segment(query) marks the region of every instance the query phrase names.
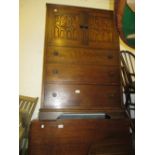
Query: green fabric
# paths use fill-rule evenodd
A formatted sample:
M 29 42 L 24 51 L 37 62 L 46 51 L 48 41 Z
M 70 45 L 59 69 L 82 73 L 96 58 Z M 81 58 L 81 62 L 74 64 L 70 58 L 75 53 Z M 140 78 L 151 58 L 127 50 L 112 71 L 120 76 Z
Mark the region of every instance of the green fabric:
M 135 13 L 130 9 L 128 5 L 126 5 L 124 9 L 124 12 L 122 20 L 122 30 L 127 41 L 130 46 L 135 47 L 135 38 L 133 39 L 127 39 L 127 36 L 130 34 L 135 34 Z

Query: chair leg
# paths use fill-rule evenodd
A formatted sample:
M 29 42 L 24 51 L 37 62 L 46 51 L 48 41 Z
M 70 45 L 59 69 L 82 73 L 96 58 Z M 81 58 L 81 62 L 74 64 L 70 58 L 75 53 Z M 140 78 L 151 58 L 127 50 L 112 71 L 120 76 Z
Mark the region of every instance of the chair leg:
M 21 155 L 27 155 L 28 144 L 28 140 L 29 139 L 25 138 L 23 144 L 23 146 L 22 150 Z
M 127 90 L 125 94 L 126 94 L 126 100 L 125 105 L 128 113 L 131 118 L 131 111 L 130 106 L 132 102 L 131 99 L 131 95 L 129 91 Z

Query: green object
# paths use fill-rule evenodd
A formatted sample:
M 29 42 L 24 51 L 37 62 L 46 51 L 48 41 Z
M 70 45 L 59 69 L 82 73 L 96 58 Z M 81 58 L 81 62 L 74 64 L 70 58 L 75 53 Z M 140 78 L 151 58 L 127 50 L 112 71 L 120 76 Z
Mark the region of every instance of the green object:
M 122 19 L 122 30 L 124 34 L 124 36 L 127 42 L 130 46 L 135 47 L 135 38 L 127 38 L 129 34 L 130 35 L 135 34 L 135 13 L 130 9 L 128 5 L 125 5 L 124 12 Z

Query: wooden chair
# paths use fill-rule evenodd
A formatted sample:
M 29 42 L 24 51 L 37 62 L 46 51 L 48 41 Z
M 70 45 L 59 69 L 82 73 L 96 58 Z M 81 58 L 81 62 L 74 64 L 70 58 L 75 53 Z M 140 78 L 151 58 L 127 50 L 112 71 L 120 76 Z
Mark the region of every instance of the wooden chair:
M 134 113 L 135 109 L 135 104 L 132 100 L 132 95 L 136 94 L 135 93 L 135 66 L 134 68 L 135 64 L 134 65 L 135 61 L 135 55 L 132 53 L 128 51 L 122 51 L 120 52 L 121 64 L 121 70 L 122 84 L 122 88 L 123 92 L 125 95 L 125 106 L 129 115 L 132 118 L 133 117 L 131 113 L 133 111 Z
M 135 113 L 135 103 L 134 99 L 132 99 L 135 94 L 135 55 L 132 53 L 128 51 L 122 51 L 120 52 L 121 66 L 121 72 L 122 90 L 124 94 L 125 98 L 124 99 L 124 103 L 126 110 L 126 111 L 128 115 L 131 120 L 132 129 L 134 130 L 134 127 L 135 119 L 132 113 L 132 112 Z
M 25 154 L 26 149 L 28 140 L 28 136 L 29 128 L 33 112 L 34 112 L 38 99 L 38 97 L 34 98 L 35 97 L 21 96 L 20 94 L 19 99 L 19 144 L 20 154 Z
M 135 101 L 132 101 L 132 95 L 136 94 L 135 93 L 135 63 L 135 55 L 132 53 L 128 51 L 121 51 L 120 54 L 121 63 L 121 67 L 122 89 L 125 96 L 125 100 L 124 103 L 126 110 L 127 114 L 129 117 L 131 125 L 132 139 L 133 151 L 134 153 L 135 143 L 134 145 L 135 139 L 135 119 L 132 115 L 132 112 L 136 113 L 135 112 Z

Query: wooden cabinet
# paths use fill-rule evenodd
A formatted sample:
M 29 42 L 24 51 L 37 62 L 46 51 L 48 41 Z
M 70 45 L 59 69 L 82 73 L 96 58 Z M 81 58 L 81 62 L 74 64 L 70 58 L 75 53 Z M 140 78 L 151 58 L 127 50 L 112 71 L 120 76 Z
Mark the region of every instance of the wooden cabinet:
M 130 155 L 131 138 L 129 131 L 129 123 L 123 111 L 121 99 L 120 69 L 119 50 L 119 38 L 115 29 L 113 17 L 113 12 L 109 11 L 76 7 L 57 5 L 48 5 L 47 6 L 46 33 L 44 59 L 42 95 L 42 101 L 40 113 L 47 113 L 57 114 L 61 113 L 74 116 L 70 114 L 87 114 L 91 113 L 93 115 L 100 113 L 105 113 L 109 116 L 104 119 L 96 118 L 89 118 L 85 119 L 77 118 L 63 118 L 57 117 L 56 121 L 42 120 L 33 121 L 30 130 L 29 155 L 97 155 L 105 153 L 111 155 L 114 153 L 120 155 Z M 105 149 L 101 146 L 103 145 L 107 147 Z M 105 150 L 110 150 L 111 152 L 106 151 Z
M 43 84 L 42 103 L 41 110 L 47 109 L 63 111 L 67 109 L 95 109 L 106 110 L 114 107 L 121 110 L 120 80 L 119 41 L 114 25 L 113 12 L 111 11 L 66 6 L 58 5 L 47 5 L 46 35 L 45 43 L 44 66 Z M 78 95 L 74 92 L 77 90 L 81 92 Z M 57 94 L 54 97 L 53 94 Z

